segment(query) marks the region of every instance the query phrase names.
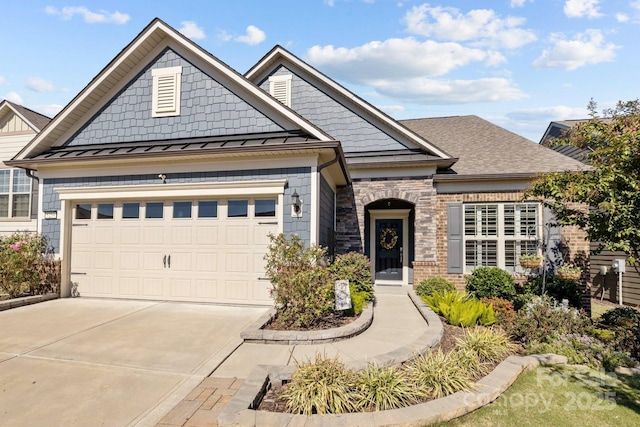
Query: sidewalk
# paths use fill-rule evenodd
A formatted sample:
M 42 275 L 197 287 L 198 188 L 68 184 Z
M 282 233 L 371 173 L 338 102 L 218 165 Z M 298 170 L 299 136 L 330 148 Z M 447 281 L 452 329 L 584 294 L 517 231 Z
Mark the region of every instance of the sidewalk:
M 378 356 L 390 353 L 400 348 L 409 347 L 416 352 L 423 350 L 425 343 L 419 345 L 415 344 L 430 328 L 407 295 L 408 286 L 375 286 L 376 303 L 372 325 L 360 335 L 346 340 L 323 344 L 307 345 L 302 344 L 290 345 L 244 343 L 214 370 L 212 374 L 161 420 L 158 426 L 166 427 L 185 426 L 192 427 L 215 426 L 218 414 L 235 393 L 242 382 L 257 365 L 294 365 L 296 360 L 301 363 L 308 358 L 313 360 L 318 353 L 330 357 L 337 355 L 345 364 L 361 365 Z

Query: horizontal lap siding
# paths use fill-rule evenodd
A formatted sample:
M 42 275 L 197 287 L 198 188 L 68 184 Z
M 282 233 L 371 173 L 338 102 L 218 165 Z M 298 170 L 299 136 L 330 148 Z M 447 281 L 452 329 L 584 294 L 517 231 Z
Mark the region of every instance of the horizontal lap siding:
M 615 259 L 625 259 L 624 253 L 620 252 L 602 251 L 601 254 L 591 255 L 591 267 L 590 272 L 593 283 L 592 288 L 592 295 L 596 298 L 601 298 L 604 287 L 604 299 L 616 303 L 619 301 L 618 296 L 618 274 L 613 272 L 611 268 L 612 261 Z M 622 295 L 624 304 L 637 306 L 640 305 L 640 276 L 633 266 L 626 265 L 626 271 L 622 276 Z M 600 266 L 607 266 L 609 271 L 605 276 L 600 274 Z M 596 243 L 592 243 L 592 250 L 597 250 L 598 244 Z

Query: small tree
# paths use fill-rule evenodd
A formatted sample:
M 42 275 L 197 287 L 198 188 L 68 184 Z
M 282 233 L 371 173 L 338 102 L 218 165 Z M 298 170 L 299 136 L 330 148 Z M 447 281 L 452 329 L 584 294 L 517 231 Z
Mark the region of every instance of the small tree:
M 586 150 L 586 163 L 591 167 L 584 170 L 550 173 L 542 176 L 534 182 L 525 197 L 542 197 L 546 206 L 550 207 L 561 225 L 574 225 L 584 230 L 591 241 L 601 242 L 600 250 L 624 251 L 638 271 L 640 256 L 640 222 L 637 217 L 640 209 L 640 100 L 619 102 L 615 108 L 604 110 L 602 118 L 598 116 L 593 99 L 589 104 L 591 119 L 570 128 L 560 143 L 569 144 Z

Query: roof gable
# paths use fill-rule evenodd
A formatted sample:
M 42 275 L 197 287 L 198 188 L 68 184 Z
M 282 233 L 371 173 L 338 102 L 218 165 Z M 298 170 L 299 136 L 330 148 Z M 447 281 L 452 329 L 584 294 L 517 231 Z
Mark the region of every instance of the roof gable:
M 3 129 L 8 132 L 11 131 L 10 128 L 17 132 L 27 132 L 38 133 L 52 120 L 45 116 L 20 105 L 19 105 L 6 100 L 0 102 L 0 133 Z M 12 123 L 8 124 L 10 120 Z
M 105 108 L 109 101 L 113 100 L 163 52 L 170 49 L 210 76 L 215 76 L 216 81 L 247 102 L 276 124 L 280 130 L 301 130 L 323 142 L 331 139 L 328 135 L 262 91 L 229 67 L 185 37 L 162 21 L 156 18 L 126 47 L 58 114 L 50 125 L 27 145 L 14 159 L 18 160 L 25 159 L 42 153 L 55 146 L 59 146 L 71 139 Z
M 280 46 L 276 46 L 245 74 L 247 78 L 267 91 L 265 87 L 268 77 L 284 70 L 291 72 L 300 78 L 301 82 L 306 85 L 306 89 L 321 92 L 334 101 L 334 105 L 342 106 L 344 110 L 336 113 L 336 120 L 340 120 L 340 126 L 327 126 L 317 117 L 310 117 L 308 112 L 294 107 L 302 116 L 317 124 L 329 133 L 336 139 L 340 140 L 345 148 L 345 152 L 362 151 L 372 151 L 372 146 L 360 145 L 360 141 L 354 141 L 350 144 L 349 138 L 364 130 L 365 138 L 373 136 L 377 138 L 377 142 L 373 141 L 374 145 L 378 144 L 380 151 L 403 149 L 414 149 L 418 148 L 434 156 L 444 159 L 452 159 L 450 155 L 430 141 L 408 129 L 398 122 L 295 56 Z M 359 119 L 353 126 L 361 126 L 355 131 L 349 128 L 349 120 Z M 341 126 L 345 129 L 344 134 L 340 134 Z M 385 138 L 381 137 L 384 133 Z

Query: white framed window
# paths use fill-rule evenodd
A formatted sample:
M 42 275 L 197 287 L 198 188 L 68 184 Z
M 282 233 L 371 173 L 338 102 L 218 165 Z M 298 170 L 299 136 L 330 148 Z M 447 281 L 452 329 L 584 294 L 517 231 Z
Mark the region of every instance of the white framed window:
M 180 115 L 181 85 L 182 66 L 152 69 L 153 84 L 152 93 L 152 117 L 158 117 L 175 116 Z
M 271 96 L 272 96 L 285 105 L 291 108 L 291 87 L 292 75 L 278 75 L 269 77 L 270 91 Z
M 31 180 L 26 174 L 25 170 L 19 169 L 4 169 L 0 171 L 0 218 L 28 218 L 30 214 L 31 188 Z
M 539 203 L 486 203 L 482 204 L 465 204 L 463 208 L 463 222 L 464 260 L 465 272 L 471 272 L 475 267 L 486 266 L 498 267 L 511 272 L 520 273 L 525 272 L 519 265 L 519 256 L 525 254 L 540 254 L 541 226 L 541 211 Z

